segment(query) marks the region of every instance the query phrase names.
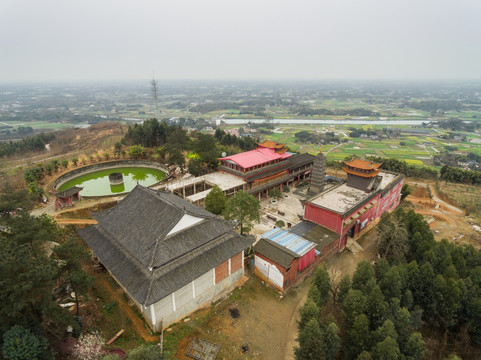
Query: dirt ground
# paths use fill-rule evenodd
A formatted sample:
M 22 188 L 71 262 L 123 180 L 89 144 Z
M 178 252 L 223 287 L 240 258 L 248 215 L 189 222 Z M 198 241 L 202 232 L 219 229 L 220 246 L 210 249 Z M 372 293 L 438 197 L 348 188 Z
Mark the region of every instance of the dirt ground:
M 462 210 L 440 199 L 436 192 L 434 184 L 426 182 L 419 182 L 409 181 L 408 183 L 414 191 L 405 199 L 410 202 L 416 212 L 424 216 L 437 240 L 446 239 L 452 242 L 463 245 L 472 245 L 477 248 L 481 248 L 481 234 L 472 227 L 476 224 L 474 220 L 466 216 Z
M 255 237 L 260 239 L 260 236 L 274 227 L 277 220 L 282 220 L 285 224 L 287 229 L 287 224 L 290 223 L 294 225 L 298 223 L 300 220 L 299 216 L 303 216 L 303 207 L 301 201 L 302 198 L 294 194 L 292 191 L 283 194 L 282 198 L 278 199 L 267 199 L 263 198 L 261 201 L 260 223 L 255 225 L 250 233 L 257 236 Z M 266 217 L 269 215 L 271 218 Z M 279 212 L 283 213 L 285 214 L 280 214 Z

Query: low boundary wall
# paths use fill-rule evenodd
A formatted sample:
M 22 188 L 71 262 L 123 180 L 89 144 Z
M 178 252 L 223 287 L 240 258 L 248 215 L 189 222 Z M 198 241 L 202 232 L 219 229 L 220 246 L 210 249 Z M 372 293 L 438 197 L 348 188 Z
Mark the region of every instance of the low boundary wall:
M 169 174 L 169 170 L 164 166 L 158 163 L 154 162 L 139 160 L 118 160 L 116 161 L 106 162 L 88 165 L 70 171 L 60 176 L 54 181 L 53 186 L 56 191 L 62 185 L 66 182 L 74 178 L 84 174 L 95 172 L 100 170 L 109 169 L 113 169 L 125 167 L 139 167 L 150 168 L 159 170 L 163 171 L 166 175 L 166 180 Z M 153 187 L 159 183 L 152 185 Z

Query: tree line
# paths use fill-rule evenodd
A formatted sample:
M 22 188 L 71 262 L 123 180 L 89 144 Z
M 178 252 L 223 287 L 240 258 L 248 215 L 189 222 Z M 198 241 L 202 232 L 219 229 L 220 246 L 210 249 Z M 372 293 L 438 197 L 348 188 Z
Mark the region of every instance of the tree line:
M 79 304 L 81 300 L 87 302 L 89 293 L 95 279 L 83 270 L 82 264 L 90 259 L 90 255 L 76 234 L 69 229 L 63 230 L 58 228 L 51 217 L 44 215 L 36 217 L 29 214 L 33 204 L 31 197 L 26 190 L 15 191 L 7 186 L 0 191 L 0 304 L 0 358 L 15 360 L 53 360 L 56 355 L 51 344 L 60 339 L 71 336 L 79 340 L 71 350 L 74 359 L 83 360 L 110 360 L 121 359 L 116 355 L 106 354 L 105 341 L 99 333 L 89 333 L 81 317 Z M 128 351 L 128 359 L 137 360 L 161 360 L 165 358 L 160 352 L 157 345 L 142 345 Z M 69 300 L 72 295 L 75 308 L 73 312 L 62 307 L 58 304 Z
M 360 262 L 353 276 L 346 275 L 339 281 L 331 279 L 325 267 L 317 268 L 306 304 L 300 310 L 298 345 L 296 349 L 296 359 L 387 359 L 424 359 L 428 351 L 425 344 L 426 335 L 437 342 L 436 355 L 442 356 L 457 353 L 465 358 L 476 358 L 477 346 L 481 345 L 481 252 L 470 246 L 459 246 L 446 241 L 436 242 L 424 218 L 412 210 L 406 211 L 400 208 L 393 213 L 383 215 L 378 228 L 377 246 L 381 258 L 373 265 L 366 261 Z
M 0 157 L 26 153 L 28 152 L 45 150 L 45 145 L 54 139 L 55 139 L 55 135 L 52 133 L 41 133 L 18 141 L 0 142 Z
M 26 191 L 15 192 L 7 188 L 2 190 L 0 201 L 1 214 L 0 221 L 0 301 L 0 338 L 4 339 L 1 345 L 3 354 L 6 359 L 53 359 L 53 354 L 48 343 L 47 338 L 61 338 L 67 335 L 66 329 L 70 327 L 71 333 L 79 335 L 82 329 L 82 322 L 77 318 L 79 311 L 78 304 L 80 296 L 86 295 L 94 280 L 82 270 L 81 263 L 82 259 L 88 258 L 87 252 L 69 232 L 59 230 L 51 217 L 44 215 L 37 217 L 31 216 L 27 211 L 31 206 Z M 65 295 L 66 291 L 75 292 L 76 310 L 73 314 L 57 304 L 54 295 L 55 290 Z M 49 256 L 47 248 L 53 248 L 54 256 Z M 12 344 L 11 339 L 16 339 Z
M 299 106 L 294 109 L 292 109 L 293 113 L 304 116 L 379 116 L 379 114 L 371 110 L 362 108 L 342 109 L 334 109 L 334 110 L 323 108 L 313 109 L 307 106 Z
M 459 183 L 477 185 L 481 185 L 481 172 L 474 170 L 466 170 L 456 167 L 448 166 L 446 165 L 441 168 L 440 173 L 440 178 L 447 181 L 455 182 Z
M 185 164 L 185 153 L 190 151 L 188 167 L 190 173 L 194 175 L 200 175 L 207 172 L 216 171 L 218 164 L 218 160 L 223 152 L 229 155 L 244 151 L 253 149 L 257 146 L 254 139 L 250 137 L 238 137 L 234 135 L 225 133 L 222 129 L 217 129 L 214 135 L 199 132 L 195 131 L 190 134 L 179 125 L 173 124 L 168 124 L 164 121 L 159 122 L 156 118 L 145 121 L 142 125 L 138 124 L 129 127 L 121 143 L 116 144 L 116 148 L 120 148 L 124 145 L 131 145 L 130 150 L 134 146 L 138 146 L 154 148 L 159 157 L 165 159 L 171 164 L 181 165 Z M 134 153 L 141 157 L 144 156 L 142 152 L 137 151 Z

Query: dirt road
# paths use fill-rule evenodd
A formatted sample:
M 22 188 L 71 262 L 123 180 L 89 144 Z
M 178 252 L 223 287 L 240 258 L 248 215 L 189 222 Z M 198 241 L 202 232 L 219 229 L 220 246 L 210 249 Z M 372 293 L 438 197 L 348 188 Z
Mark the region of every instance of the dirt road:
M 101 274 L 93 273 L 91 270 L 90 272 L 95 278 L 95 285 L 101 287 L 109 293 L 110 299 L 111 302 L 116 301 L 120 308 L 121 312 L 125 314 L 130 319 L 132 323 L 135 327 L 137 333 L 147 342 L 159 341 L 159 337 L 151 335 L 144 324 L 144 322 L 134 311 L 130 305 L 126 302 L 125 298 L 121 289 L 114 289 L 110 283 L 105 279 L 105 274 Z
M 437 240 L 445 239 L 460 244 L 467 244 L 475 246 L 477 248 L 481 248 L 481 235 L 473 229 L 473 225 L 468 220 L 464 213 L 464 211 L 441 199 L 437 193 L 434 184 L 427 182 L 423 182 L 409 181 L 408 183 L 411 187 L 412 193 L 405 199 L 410 202 L 417 213 L 423 215 L 428 222 L 431 229 L 434 235 Z

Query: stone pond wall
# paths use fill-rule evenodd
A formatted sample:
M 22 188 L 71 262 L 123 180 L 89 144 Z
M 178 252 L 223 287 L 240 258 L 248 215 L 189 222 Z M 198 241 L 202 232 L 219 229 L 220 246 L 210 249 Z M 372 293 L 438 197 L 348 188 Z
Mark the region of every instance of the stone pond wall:
M 140 167 L 156 169 L 160 170 L 166 173 L 166 178 L 170 171 L 164 166 L 160 164 L 154 162 L 138 160 L 119 160 L 113 161 L 100 163 L 89 165 L 75 169 L 64 174 L 60 176 L 55 180 L 53 185 L 55 190 L 56 190 L 62 185 L 66 182 L 80 175 L 95 172 L 100 170 L 109 169 L 114 169 L 124 167 Z

